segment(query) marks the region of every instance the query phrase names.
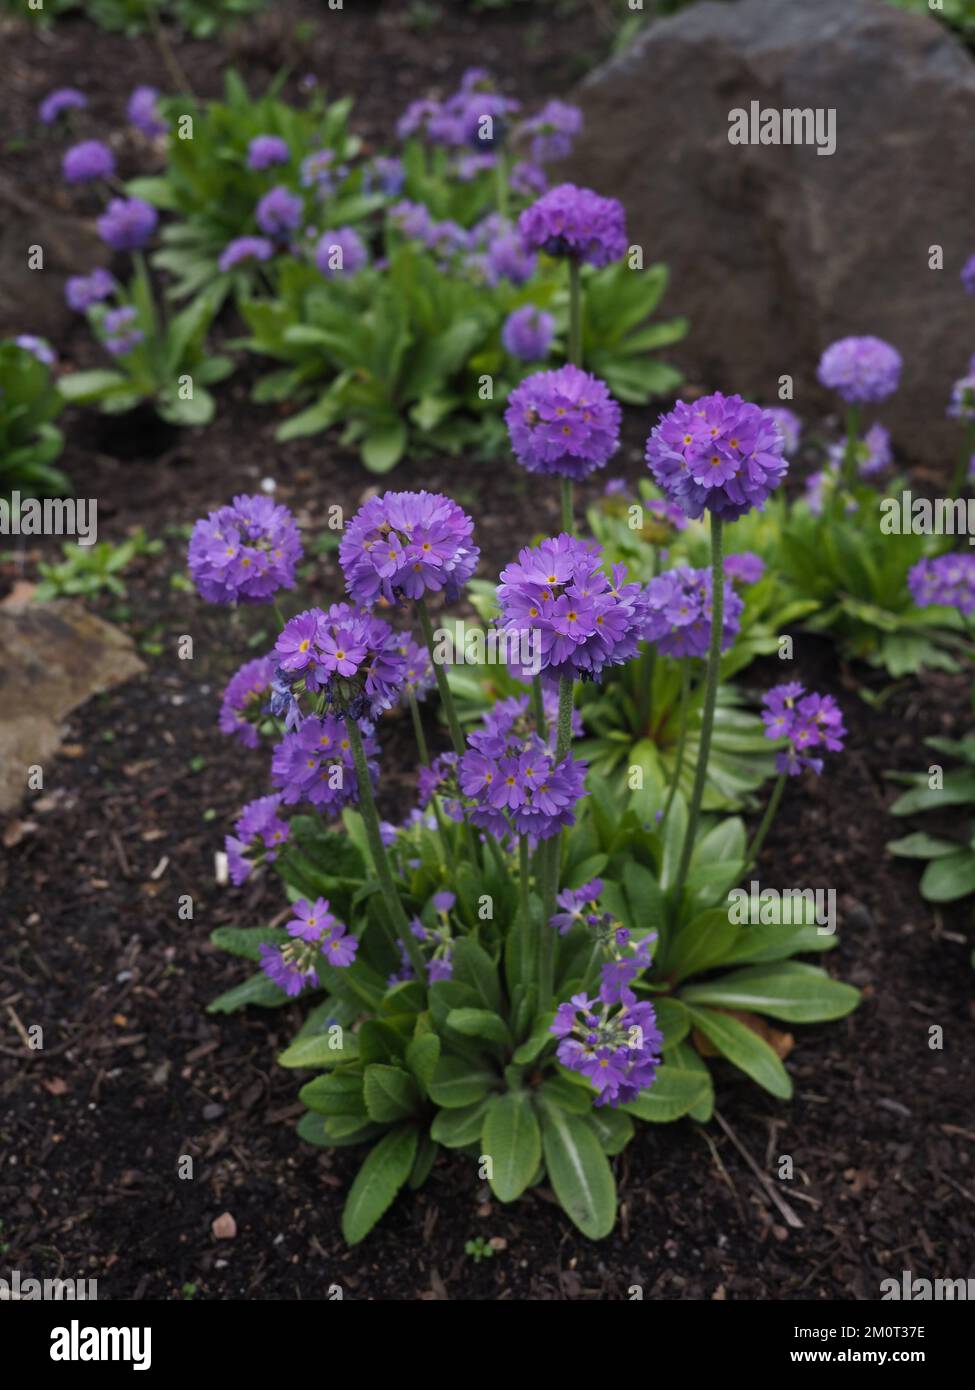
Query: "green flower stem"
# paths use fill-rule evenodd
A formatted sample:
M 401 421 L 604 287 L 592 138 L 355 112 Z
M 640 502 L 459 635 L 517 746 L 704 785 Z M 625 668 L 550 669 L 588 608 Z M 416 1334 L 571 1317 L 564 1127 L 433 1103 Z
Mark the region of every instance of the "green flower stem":
M 547 726 L 544 711 L 543 693 L 540 674 L 533 678 L 531 690 L 531 710 L 535 725 L 536 732 L 540 738 L 545 739 L 547 735 Z
M 408 700 L 416 743 L 421 763 L 425 766 L 429 766 L 430 758 L 427 743 L 415 694 L 411 689 L 408 693 Z
M 975 421 L 966 421 L 961 452 L 953 481 L 951 495 L 953 499 L 960 495 L 966 484 L 970 460 L 975 449 Z
M 786 782 L 786 773 L 781 773 L 776 782 L 770 797 L 760 824 L 746 852 L 745 859 L 745 874 L 753 868 L 771 826 L 774 821 L 784 790 Z
M 652 687 L 656 658 L 656 647 L 654 643 L 647 642 L 635 667 L 637 683 L 636 702 L 638 711 L 639 731 L 641 736 L 649 735 L 652 700 Z M 659 549 L 654 545 L 652 557 L 651 578 L 655 578 L 659 571 Z
M 154 41 L 163 64 L 177 92 L 184 93 L 195 98 L 195 93 L 170 43 L 160 16 L 160 0 L 149 0 L 148 14 Z
M 711 511 L 710 517 L 712 564 L 712 628 L 708 659 L 700 741 L 686 832 L 677 875 L 675 900 L 678 912 L 692 854 L 706 779 L 719 681 L 724 610 L 723 529 L 722 519 Z
M 424 962 L 418 943 L 410 931 L 407 917 L 396 889 L 381 835 L 379 819 L 358 724 L 351 716 L 347 716 L 345 722 L 351 745 L 359 792 L 359 810 L 363 820 L 374 868 L 377 875 L 389 920 L 407 953 L 418 979 L 424 979 Z
M 538 954 L 539 1008 L 544 1010 L 549 1006 L 554 988 L 555 930 L 547 925 L 555 912 L 561 866 L 562 836 L 561 831 L 543 844 L 541 859 L 543 878 L 543 911 Z M 560 679 L 557 733 L 556 761 L 560 761 L 568 755 L 571 745 L 574 684 L 571 678 L 563 675 Z
M 681 690 L 679 712 L 679 732 L 673 779 L 668 795 L 660 825 L 661 832 L 666 822 L 679 784 L 685 758 L 690 688 L 690 657 L 684 657 L 681 661 Z
M 570 535 L 574 535 L 574 511 L 573 484 L 571 479 L 562 476 L 560 480 L 561 508 L 561 521 L 562 529 Z
M 858 405 L 853 404 L 848 407 L 846 415 L 846 445 L 843 466 L 843 486 L 850 494 L 854 491 L 858 476 L 858 459 L 860 424 L 860 409 Z M 837 495 L 843 490 L 838 488 Z
M 522 937 L 521 944 L 521 964 L 522 986 L 527 989 L 533 977 L 533 965 L 536 955 L 532 918 L 530 908 L 530 873 L 528 840 L 526 836 L 518 835 L 520 920 Z
M 420 598 L 416 604 L 416 608 L 424 638 L 431 660 L 454 751 L 461 757 L 467 748 L 444 667 L 435 658 L 432 623 L 424 600 Z

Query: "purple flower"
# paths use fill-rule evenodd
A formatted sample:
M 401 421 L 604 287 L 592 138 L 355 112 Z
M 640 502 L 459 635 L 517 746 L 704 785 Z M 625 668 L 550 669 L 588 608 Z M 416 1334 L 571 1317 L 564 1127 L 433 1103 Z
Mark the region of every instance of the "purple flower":
M 365 266 L 368 262 L 368 253 L 362 240 L 354 229 L 346 226 L 333 231 L 326 231 L 319 240 L 315 252 L 315 262 L 321 273 L 328 278 L 338 275 L 352 275 Z
M 235 835 L 226 837 L 225 843 L 231 880 L 238 886 L 248 878 L 254 867 L 265 862 L 274 862 L 279 851 L 289 838 L 290 826 L 277 815 L 281 796 L 271 795 L 254 800 L 244 807 L 234 827 Z
M 105 347 L 114 356 L 125 356 L 144 340 L 144 334 L 138 326 L 136 308 L 130 304 L 107 312 L 100 325 Z
M 505 227 L 488 242 L 484 257 L 484 274 L 488 285 L 497 286 L 504 278 L 516 285 L 524 284 L 534 273 L 536 266 L 536 258 L 526 247 L 519 233 L 514 229 Z
M 713 581 L 710 569 L 696 569 L 686 566 L 680 566 L 663 573 L 650 581 L 646 589 L 647 617 L 642 636 L 656 644 L 662 653 L 675 657 L 703 657 L 707 654 L 711 632 Z M 725 579 L 722 630 L 722 652 L 730 647 L 738 633 L 744 604 L 733 588 L 730 577 Z
M 14 339 L 17 346 L 30 353 L 38 361 L 42 364 L 49 367 L 55 365 L 56 357 L 54 352 L 47 340 L 34 335 L 20 335 Z
M 954 383 L 950 402 L 947 411 L 949 417 L 966 421 L 975 420 L 975 374 L 970 367 L 969 374 Z
M 570 1002 L 559 1005 L 551 1031 L 559 1040 L 556 1056 L 563 1065 L 587 1077 L 597 1091 L 596 1106 L 625 1104 L 636 1099 L 640 1092 L 652 1086 L 661 1060 L 663 1041 L 652 1004 L 647 1001 L 617 1004 L 605 998 L 591 1000 L 584 994 L 576 994 Z
M 975 255 L 972 255 L 965 263 L 960 274 L 961 283 L 966 293 L 971 294 L 975 294 Z
M 376 717 L 400 698 L 406 673 L 406 662 L 395 634 L 387 623 L 345 603 L 334 604 L 326 611 L 310 609 L 287 622 L 274 647 L 283 677 L 290 682 L 294 692 L 319 696 L 322 707 L 357 719 L 366 715 Z
M 603 890 L 603 881 L 597 878 L 576 889 L 565 889 L 556 897 L 557 905 L 563 910 L 549 919 L 549 926 L 557 929 L 561 935 L 566 935 L 572 928 L 585 922 L 587 916 L 595 912 L 598 900 Z
M 908 588 L 917 607 L 936 605 L 955 608 L 967 617 L 975 611 L 975 554 L 965 552 L 945 554 L 939 557 L 919 560 L 908 573 Z
M 222 732 L 237 737 L 247 748 L 256 749 L 259 743 L 258 724 L 266 709 L 275 668 L 275 662 L 271 655 L 251 660 L 242 665 L 230 680 L 224 689 L 218 723 Z
M 566 676 L 598 681 L 605 667 L 627 662 L 636 654 L 649 616 L 646 591 L 637 583 L 626 583 L 626 566 L 615 564 L 609 577 L 601 569 L 602 550 L 595 542 L 583 542 L 564 533 L 519 553 L 518 561 L 503 569 L 497 595 L 501 612 L 499 626 L 519 644 L 530 643 L 542 673 L 550 679 Z
M 466 816 L 471 823 L 502 838 L 510 831 L 539 841 L 551 838 L 575 821 L 575 808 L 585 792 L 586 764 L 569 754 L 559 760 L 548 745 L 533 730 L 523 734 L 513 727 L 502 733 L 486 719 L 483 727 L 468 734 L 468 750 L 461 756 L 457 769 L 459 789 L 466 801 Z
M 781 406 L 767 407 L 766 413 L 772 417 L 783 438 L 786 455 L 798 451 L 801 432 L 801 422 L 796 414 L 786 407 Z
M 325 192 L 331 192 L 334 187 L 334 169 L 335 151 L 325 148 L 306 156 L 302 162 L 300 180 L 303 187 L 316 187 Z
M 208 602 L 228 604 L 269 602 L 280 588 L 291 589 L 295 584 L 295 568 L 302 555 L 301 539 L 291 512 L 265 495 L 238 495 L 230 506 L 224 506 L 195 523 L 189 545 L 188 559 L 190 572 L 199 593 Z
M 679 400 L 673 409 L 662 417 L 648 439 L 645 456 L 656 483 L 692 518 L 699 518 L 706 508 L 725 520 L 735 520 L 754 507 L 761 508 L 772 491 L 780 484 L 788 468 L 782 434 L 769 412 L 734 395 L 727 397 L 718 392 L 689 404 Z
M 155 208 L 138 198 L 123 199 L 117 198 L 110 201 L 107 209 L 97 221 L 98 232 L 107 245 L 116 251 L 134 251 L 143 248 L 153 235 L 159 217 Z
M 521 213 L 518 225 L 527 246 L 555 257 L 567 257 L 599 267 L 607 265 L 623 256 L 627 249 L 624 209 L 617 200 L 602 197 L 591 190 L 566 183 L 552 188 Z
M 432 223 L 429 211 L 425 205 L 407 200 L 401 200 L 389 209 L 389 219 L 393 226 L 409 239 L 423 239 L 427 234 Z
M 441 891 L 434 895 L 432 900 L 434 909 L 438 914 L 447 914 L 454 906 L 456 902 L 456 895 L 448 891 Z
M 253 236 L 244 236 L 233 240 L 227 244 L 219 258 L 218 264 L 220 271 L 226 273 L 238 265 L 250 261 L 265 262 L 274 255 L 273 243 L 265 238 Z
M 512 448 L 518 460 L 529 472 L 556 475 L 578 480 L 603 467 L 618 447 L 621 410 L 603 381 L 568 363 L 557 370 L 538 372 L 524 379 L 510 395 L 505 416 Z
M 555 322 L 552 316 L 530 304 L 510 313 L 502 328 L 501 339 L 505 350 L 512 356 L 527 362 L 540 361 L 548 355 L 555 329 Z
M 583 120 L 580 108 L 551 98 L 539 112 L 520 127 L 520 133 L 531 137 L 531 159 L 540 164 L 547 161 L 565 159 L 571 154 L 573 139 L 582 129 Z
M 430 960 L 427 971 L 428 982 L 431 984 L 452 979 L 453 970 L 451 954 L 442 955 Z
M 81 183 L 114 177 L 116 167 L 113 153 L 103 142 L 96 140 L 88 140 L 71 147 L 65 153 L 62 163 L 62 175 L 68 183 Z
M 390 492 L 368 500 L 349 523 L 338 552 L 349 595 L 357 602 L 369 606 L 381 597 L 392 603 L 421 598 L 427 593 L 443 591 L 447 602 L 454 602 L 474 572 L 480 550 L 472 544 L 473 522 L 455 502 L 443 495 L 421 492 Z
M 763 576 L 765 569 L 765 563 L 760 556 L 752 552 L 739 552 L 726 557 L 724 567 L 725 577 L 744 584 L 750 584 L 758 582 Z
M 529 197 L 534 198 L 545 192 L 548 185 L 548 180 L 544 170 L 537 165 L 527 161 L 519 161 L 514 164 L 510 173 L 509 180 L 512 191 L 523 197 Z
M 418 644 L 410 635 L 397 634 L 398 649 L 406 663 L 404 676 L 403 689 L 404 703 L 411 694 L 416 701 L 422 699 L 435 684 L 435 676 L 430 655 L 425 645 Z
M 290 150 L 285 140 L 276 136 L 264 134 L 252 139 L 249 143 L 247 157 L 247 167 L 253 171 L 263 171 L 273 166 L 287 164 L 290 160 Z
M 39 107 L 39 116 L 42 123 L 46 125 L 52 125 L 62 113 L 72 110 L 78 110 L 86 108 L 88 104 L 87 98 L 77 89 L 68 87 L 56 89 L 50 93 L 41 103 Z
M 146 85 L 140 85 L 133 90 L 128 103 L 127 116 L 130 123 L 142 132 L 147 138 L 152 139 L 166 133 L 167 126 L 159 111 L 157 104 L 159 93 L 156 88 Z
M 855 452 L 858 472 L 861 477 L 871 477 L 883 471 L 891 465 L 892 455 L 889 431 L 879 423 L 875 423 L 867 432 L 865 436 L 857 441 Z M 835 469 L 842 469 L 845 462 L 848 440 L 845 436 L 840 442 L 830 447 L 828 454 L 830 465 Z
M 837 392 L 845 402 L 852 404 L 883 401 L 897 390 L 902 366 L 901 356 L 892 346 L 873 336 L 843 338 L 830 345 L 823 353 L 817 371 L 818 379 L 822 385 Z
M 348 934 L 348 929 L 331 913 L 328 900 L 319 897 L 313 903 L 305 899 L 298 899 L 293 906 L 295 915 L 285 928 L 292 940 L 282 946 L 261 945 L 261 969 L 290 996 L 298 995 L 306 986 L 319 984 L 318 970 L 323 963 L 340 968 L 348 967 L 354 961 L 358 948 L 358 941 Z
M 305 802 L 337 818 L 344 806 L 358 802 L 359 791 L 348 731 L 343 718 L 332 713 L 321 716 L 309 715 L 297 730 L 286 734 L 272 752 L 271 784 L 280 791 L 282 801 L 287 805 Z M 373 783 L 378 775 L 378 745 L 372 736 L 368 725 L 360 725 L 368 770 Z
M 362 191 L 367 195 L 377 190 L 385 197 L 397 197 L 402 190 L 405 180 L 405 171 L 402 160 L 394 157 L 376 156 L 363 168 Z
M 766 737 L 778 741 L 785 738 L 789 745 L 775 757 L 778 772 L 793 776 L 808 768 L 819 775 L 823 766 L 822 758 L 809 757 L 809 750 L 819 747 L 832 751 L 842 751 L 846 733 L 840 709 L 832 697 L 804 693 L 804 687 L 797 681 L 770 688 L 763 697 L 762 719 L 766 726 Z
M 262 197 L 257 206 L 255 216 L 260 230 L 270 237 L 285 237 L 297 227 L 301 220 L 303 212 L 303 204 L 301 198 L 290 192 L 284 185 L 277 185 Z
M 65 288 L 66 301 L 72 309 L 82 312 L 112 294 L 117 287 L 116 282 L 109 272 L 101 268 L 96 268 L 88 277 L 81 276 L 71 277 L 67 280 Z

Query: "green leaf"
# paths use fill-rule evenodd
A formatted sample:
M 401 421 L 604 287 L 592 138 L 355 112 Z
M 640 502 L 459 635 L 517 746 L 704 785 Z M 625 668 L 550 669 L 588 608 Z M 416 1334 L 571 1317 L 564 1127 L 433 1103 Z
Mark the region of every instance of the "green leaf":
M 356 1115 L 365 1119 L 367 1115 L 363 1097 L 363 1077 L 356 1073 L 337 1073 L 333 1075 L 318 1076 L 304 1085 L 299 1092 L 299 1098 L 309 1109 L 321 1114 L 332 1116 Z
M 462 1148 L 479 1140 L 483 1122 L 483 1117 L 489 1102 L 485 1097 L 475 1103 L 458 1108 L 439 1110 L 431 1126 L 430 1134 L 435 1141 L 449 1148 Z
M 789 1022 L 806 1023 L 838 1019 L 853 1011 L 860 999 L 859 991 L 849 985 L 834 980 L 820 968 L 796 962 L 746 967 L 703 984 L 689 985 L 680 992 L 685 1004 L 709 1004 L 716 1007 L 756 1012 Z
M 261 958 L 260 947 L 265 944 L 279 944 L 288 939 L 287 934 L 282 928 L 246 928 L 220 927 L 210 933 L 210 941 L 222 950 L 257 963 Z
M 727 906 L 706 910 L 684 926 L 677 935 L 668 962 L 668 970 L 673 972 L 675 983 L 723 963 L 733 946 L 740 929 L 738 925 L 730 921 Z
M 476 1066 L 461 1058 L 448 1055 L 440 1058 L 429 1087 L 431 1099 L 438 1105 L 450 1109 L 469 1106 L 482 1099 L 499 1078 L 494 1073 Z
M 368 1114 L 375 1121 L 381 1123 L 392 1123 L 406 1118 L 416 1112 L 420 1102 L 420 1095 L 415 1081 L 409 1073 L 397 1067 L 374 1063 L 366 1068 L 363 1079 L 363 1096 Z
M 945 857 L 934 860 L 928 864 L 922 876 L 920 887 L 922 895 L 926 900 L 934 902 L 951 902 L 967 896 L 975 891 L 975 852 L 966 848 Z
M 128 379 L 122 374 L 105 369 L 66 374 L 58 379 L 58 389 L 66 401 L 73 404 L 86 404 L 98 401 L 128 387 Z
M 231 1013 L 250 1004 L 262 1007 L 279 1007 L 289 1002 L 289 996 L 271 981 L 267 975 L 259 971 L 241 983 L 220 995 L 207 1006 L 207 1013 Z
M 384 473 L 390 471 L 399 461 L 406 447 L 407 439 L 407 431 L 403 422 L 397 421 L 371 431 L 364 438 L 361 445 L 362 462 L 369 471 L 376 473 Z
M 297 1039 L 277 1057 L 278 1064 L 286 1068 L 329 1068 L 356 1060 L 359 1049 L 357 1035 L 342 1027 L 334 1034 L 322 1033 Z
M 380 1140 L 367 1156 L 350 1189 L 342 1215 L 342 1232 L 349 1245 L 356 1245 L 367 1235 L 390 1206 L 412 1171 L 418 1145 L 418 1132 L 415 1125 L 404 1125 L 391 1131 Z
M 790 1099 L 793 1090 L 792 1082 L 781 1061 L 768 1043 L 739 1020 L 726 1014 L 718 1013 L 706 1007 L 690 1008 L 693 1022 L 720 1053 L 770 1093 L 782 1099 Z
M 482 1150 L 492 1160 L 492 1175 L 489 1179 L 490 1186 L 500 1201 L 509 1202 L 518 1198 L 529 1185 L 541 1161 L 541 1134 L 531 1099 L 526 1091 L 510 1091 L 492 1099 L 487 1109 L 482 1131 Z
M 348 1147 L 366 1142 L 382 1132 L 381 1127 L 371 1122 L 356 1120 L 353 1128 L 347 1128 L 348 1117 L 328 1117 L 307 1110 L 298 1122 L 297 1131 L 300 1138 L 319 1147 Z
M 931 859 L 940 858 L 959 852 L 958 843 L 938 839 L 923 832 L 915 832 L 905 837 L 887 843 L 886 847 L 891 854 L 901 857 Z
M 582 1233 L 591 1239 L 601 1239 L 613 1229 L 616 1212 L 616 1190 L 613 1175 L 598 1138 L 587 1120 L 567 1113 L 557 1106 L 546 1103 L 542 1118 L 542 1136 L 544 1157 L 549 1179 L 563 1209 Z
M 620 1109 L 612 1109 L 608 1107 L 593 1108 L 587 1121 L 595 1133 L 604 1152 L 609 1156 L 615 1156 L 629 1143 L 634 1134 L 635 1129 L 632 1119 Z
M 664 1063 L 658 1069 L 653 1085 L 647 1090 L 642 1091 L 635 1100 L 624 1105 L 622 1109 L 644 1121 L 652 1123 L 664 1123 L 671 1122 L 686 1114 L 707 1099 L 711 1086 L 707 1072 L 701 1073 L 686 1070 Z
M 429 1093 L 429 1089 L 440 1055 L 440 1039 L 433 1032 L 415 1036 L 407 1046 L 405 1056 L 407 1066 L 425 1093 Z
M 472 987 L 483 1003 L 484 1008 L 498 1014 L 501 1008 L 501 993 L 497 970 L 490 956 L 472 937 L 464 937 L 456 942 L 452 954 L 453 978 Z
M 510 1046 L 511 1038 L 508 1028 L 503 1019 L 497 1014 L 486 1010 L 471 1008 L 452 1008 L 447 1017 L 447 1025 L 462 1035 Z

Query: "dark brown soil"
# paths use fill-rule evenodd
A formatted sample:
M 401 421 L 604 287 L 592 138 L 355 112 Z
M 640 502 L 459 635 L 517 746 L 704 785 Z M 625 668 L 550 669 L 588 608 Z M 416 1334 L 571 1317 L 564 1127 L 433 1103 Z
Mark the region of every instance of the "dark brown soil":
M 353 509 L 373 479 L 329 440 L 274 444 L 272 416 L 248 404 L 243 380 L 222 391 L 218 419 L 206 430 L 174 437 L 136 423 L 74 418 L 64 465 L 84 494 L 99 498 L 101 536 L 118 540 L 137 524 L 166 542 L 164 552 L 133 563 L 125 600 L 99 599 L 94 606 L 132 631 L 149 669 L 143 677 L 95 700 L 73 716 L 46 787 L 9 826 L 0 871 L 3 967 L 0 979 L 0 1249 L 5 1264 L 34 1276 L 96 1277 L 104 1299 L 198 1298 L 321 1299 L 333 1284 L 355 1299 L 625 1299 L 633 1284 L 661 1299 L 876 1299 L 884 1276 L 964 1277 L 970 1273 L 975 1192 L 974 1064 L 967 910 L 935 913 L 918 898 L 915 868 L 885 855 L 884 842 L 899 831 L 884 813 L 893 795 L 883 771 L 918 767 L 925 734 L 962 731 L 968 709 L 964 682 L 942 677 L 904 683 L 877 709 L 858 699 L 856 683 L 883 684 L 868 674 L 838 669 L 832 647 L 805 637 L 797 642 L 798 675 L 842 700 L 851 739 L 820 781 L 791 788 L 760 865 L 764 882 L 835 887 L 841 904 L 840 944 L 826 966 L 864 990 L 863 1006 L 840 1024 L 795 1029 L 795 1101 L 782 1105 L 719 1064 L 717 1124 L 647 1127 L 616 1163 L 622 1209 L 616 1233 L 597 1245 L 580 1238 L 544 1190 L 503 1208 L 463 1156 L 442 1157 L 422 1193 L 401 1198 L 365 1245 L 348 1251 L 338 1231 L 341 1200 L 361 1155 L 313 1151 L 294 1137 L 297 1082 L 273 1060 L 299 1024 L 302 1008 L 209 1017 L 204 1006 L 248 968 L 208 945 L 214 926 L 263 924 L 281 908 L 272 882 L 218 888 L 213 856 L 241 803 L 266 790 L 264 759 L 219 736 L 215 720 L 222 683 L 259 644 L 260 614 L 232 621 L 171 582 L 183 567 L 184 527 L 205 509 L 272 476 L 311 533 L 331 503 Z M 472 20 L 450 6 L 449 19 L 428 35 L 406 28 L 395 5 L 343 16 L 340 43 L 323 19 L 315 45 L 297 55 L 333 89 L 354 92 L 369 131 L 381 136 L 410 96 L 478 61 L 503 69 L 519 91 L 563 90 L 581 54 L 603 39 L 588 6 L 528 42 L 538 11 Z M 96 51 L 78 25 L 51 38 L 8 38 L 7 74 L 14 128 L 32 129 L 30 112 L 42 93 L 67 80 L 99 93 L 92 118 L 117 113 L 131 84 L 157 76 L 147 45 L 100 37 Z M 479 468 L 460 458 L 405 463 L 389 481 L 449 491 L 474 512 L 488 576 L 555 517 L 554 498 L 505 459 Z M 234 59 L 256 77 L 287 60 L 292 17 L 323 7 L 283 3 Z M 409 733 L 394 716 L 382 724 L 387 810 L 401 812 L 411 801 Z M 224 58 L 219 46 L 183 45 L 179 52 L 199 90 L 214 91 Z M 325 602 L 339 590 L 333 555 L 313 559 L 302 590 Z M 39 147 L 31 134 L 29 150 L 0 157 L 0 175 L 23 182 Z M 46 1046 L 27 1061 L 17 1033 L 40 1023 Z M 463 1249 L 477 1235 L 499 1247 L 478 1264 Z M 225 1211 L 235 1218 L 236 1237 L 218 1241 L 210 1226 Z M 777 1205 L 759 1183 L 738 1145 L 775 1181 Z M 45 152 L 30 184 L 52 188 L 54 166 Z M 176 659 L 176 638 L 193 634 L 194 661 Z M 780 1156 L 793 1157 L 795 1180 L 776 1182 Z M 178 919 L 179 895 L 193 895 L 193 922 Z M 746 678 L 759 689 L 777 674 L 754 667 Z M 928 1048 L 931 1025 L 944 1028 L 944 1051 Z M 636 476 L 639 455 L 633 448 L 617 471 Z M 194 1157 L 193 1179 L 178 1176 L 181 1155 Z M 8 560 L 0 573 L 6 587 L 21 571 Z M 634 442 L 651 418 L 633 411 Z M 23 556 L 23 573 L 33 575 L 39 552 Z

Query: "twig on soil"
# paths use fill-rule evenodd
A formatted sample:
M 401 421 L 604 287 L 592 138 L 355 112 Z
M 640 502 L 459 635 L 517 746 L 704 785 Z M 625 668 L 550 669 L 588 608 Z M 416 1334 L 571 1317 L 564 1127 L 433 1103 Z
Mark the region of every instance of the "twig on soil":
M 794 1229 L 804 1229 L 804 1223 L 777 1191 L 772 1181 L 760 1167 L 719 1112 L 715 1111 L 715 1118 L 727 1136 L 747 1163 L 766 1193 L 773 1202 L 788 1225 Z

